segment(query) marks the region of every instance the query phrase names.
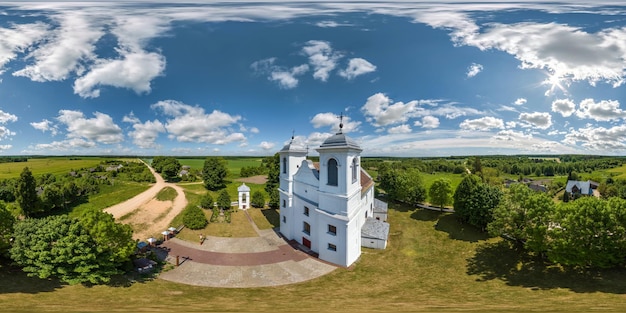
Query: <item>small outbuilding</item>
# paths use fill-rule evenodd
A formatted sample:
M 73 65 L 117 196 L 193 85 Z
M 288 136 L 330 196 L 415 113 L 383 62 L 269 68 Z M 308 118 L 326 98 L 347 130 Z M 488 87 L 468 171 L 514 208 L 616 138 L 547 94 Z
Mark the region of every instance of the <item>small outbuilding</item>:
M 249 208 L 250 204 L 250 188 L 244 183 L 239 187 L 238 188 L 238 201 L 239 209 L 245 209 Z
M 361 230 L 361 246 L 376 249 L 385 249 L 387 244 L 387 240 L 389 233 L 390 225 L 386 222 L 377 219 L 367 218 Z

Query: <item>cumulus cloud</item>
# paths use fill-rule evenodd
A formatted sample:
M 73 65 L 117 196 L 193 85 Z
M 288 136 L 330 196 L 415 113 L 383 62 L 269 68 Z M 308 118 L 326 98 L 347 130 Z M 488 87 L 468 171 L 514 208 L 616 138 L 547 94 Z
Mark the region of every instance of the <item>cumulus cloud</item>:
M 422 118 L 421 126 L 424 128 L 435 128 L 439 127 L 440 122 L 438 118 L 433 116 L 426 116 Z
M 59 141 L 54 141 L 50 143 L 40 144 L 35 145 L 36 150 L 61 151 L 76 151 L 76 149 L 84 150 L 81 149 L 88 149 L 96 147 L 96 143 L 92 141 L 81 138 L 72 138 L 67 140 Z
M 257 73 L 263 75 L 267 75 L 268 80 L 273 81 L 278 83 L 280 88 L 287 89 L 291 89 L 297 87 L 299 81 L 297 77 L 306 73 L 309 69 L 309 65 L 304 64 L 287 69 L 283 67 L 275 65 L 276 58 L 269 58 L 257 61 L 251 64 L 251 68 Z
M 574 145 L 579 143 L 583 146 L 589 149 L 603 151 L 620 150 L 626 148 L 626 125 L 622 125 L 616 126 L 610 128 L 600 127 L 595 128 L 590 126 L 576 130 L 571 130 L 570 133 L 566 134 L 563 142 L 567 144 Z
M 503 120 L 493 117 L 483 117 L 476 119 L 467 119 L 460 123 L 460 128 L 462 129 L 469 130 L 488 131 L 492 129 L 497 129 L 495 128 L 504 129 L 504 124 Z
M 552 102 L 551 106 L 552 112 L 558 113 L 562 115 L 564 117 L 568 117 L 572 115 L 575 111 L 575 104 L 572 100 L 568 99 L 557 99 Z
M 418 103 L 417 101 L 412 101 L 407 103 L 399 102 L 393 103 L 393 101 L 383 93 L 378 93 L 369 97 L 361 109 L 368 121 L 372 122 L 375 126 L 379 127 L 399 123 L 403 123 L 407 121 L 410 113 L 414 112 Z
M 349 80 L 351 80 L 358 76 L 368 73 L 376 71 L 376 66 L 372 64 L 366 60 L 361 58 L 351 58 L 347 68 L 339 72 L 339 75 Z
M 390 134 L 405 134 L 413 132 L 409 125 L 405 124 L 403 124 L 398 126 L 389 128 L 387 132 Z
M 46 119 L 45 119 L 40 122 L 31 122 L 30 124 L 32 127 L 45 133 L 45 132 L 49 131 L 54 137 L 58 132 L 58 127 L 52 122 Z
M 552 124 L 551 115 L 546 112 L 534 112 L 532 113 L 521 113 L 519 116 L 519 120 L 527 123 L 527 127 L 535 127 L 541 129 L 545 129 L 549 128 Z
M 472 63 L 468 68 L 466 73 L 466 77 L 471 78 L 475 76 L 480 73 L 483 69 L 483 65 L 475 63 Z
M 329 42 L 317 40 L 309 40 L 302 49 L 302 52 L 309 58 L 309 63 L 313 68 L 313 77 L 324 82 L 328 80 L 331 71 L 332 71 L 336 68 L 338 60 L 342 58 L 342 54 L 334 51 L 333 50 Z
M 626 117 L 626 111 L 620 109 L 620 103 L 616 100 L 603 100 L 596 102 L 592 99 L 588 98 L 581 101 L 579 105 L 579 109 L 576 111 L 576 115 L 581 118 L 587 118 L 592 119 L 598 121 L 610 121 L 622 119 Z
M 82 112 L 73 110 L 60 110 L 57 120 L 67 126 L 67 138 L 72 139 L 82 139 L 99 143 L 110 144 L 122 142 L 124 138 L 121 128 L 116 124 L 115 124 L 110 116 L 106 114 L 98 112 L 93 113 L 94 117 L 92 118 L 86 118 Z
M 527 103 L 527 99 L 523 98 L 519 98 L 513 103 L 516 105 L 523 105 Z
M 332 28 L 344 26 L 352 26 L 352 24 L 348 23 L 342 23 L 330 20 L 326 20 L 324 21 L 320 21 L 314 24 L 317 26 L 323 28 Z
M 182 142 L 194 142 L 216 144 L 221 145 L 236 142 L 242 142 L 246 140 L 245 135 L 239 132 L 232 131 L 229 127 L 241 120 L 241 116 L 228 114 L 215 109 L 210 113 L 206 113 L 204 109 L 198 106 L 193 106 L 174 100 L 164 100 L 151 105 L 152 109 L 159 110 L 168 117 L 167 121 L 164 126 L 168 133 L 170 138 Z
M 137 120 L 133 120 L 132 118 L 126 119 L 126 116 L 124 121 L 132 122 L 134 131 L 129 131 L 128 136 L 132 138 L 134 144 L 141 148 L 147 149 L 150 148 L 157 148 L 160 146 L 155 143 L 160 133 L 164 133 L 166 131 L 164 126 L 161 122 L 157 120 L 149 121 L 142 123 Z
M 0 74 L 5 73 L 4 65 L 17 57 L 17 53 L 25 52 L 27 48 L 43 38 L 49 28 L 46 24 L 39 22 L 26 24 L 15 24 L 8 28 L 0 27 Z
M 509 130 L 501 130 L 492 138 L 499 141 L 519 141 L 523 140 L 532 139 L 533 138 L 532 134 L 525 134 L 522 132 L 520 132 L 508 129 Z
M 339 132 L 340 116 L 330 112 L 326 113 L 319 113 L 314 116 L 311 121 L 312 125 L 316 128 L 325 127 L 330 126 L 333 133 Z M 357 130 L 361 122 L 359 121 L 352 121 L 349 116 L 344 116 L 342 121 L 343 125 L 342 132 L 347 133 Z
M 46 43 L 40 46 L 29 54 L 29 58 L 33 58 L 35 60 L 34 64 L 29 65 L 24 68 L 13 73 L 14 76 L 22 76 L 38 82 L 55 81 L 66 80 L 72 72 L 80 74 L 84 71 L 83 61 L 95 59 L 94 51 L 97 40 L 105 34 L 100 28 L 89 21 L 89 17 L 79 13 L 69 13 L 58 15 L 52 17 L 58 20 L 59 26 L 53 30 L 48 38 Z
M 264 141 L 262 141 L 259 145 L 260 148 L 267 151 L 273 149 L 275 145 L 275 143 Z
M 5 112 L 2 110 L 0 110 L 0 124 L 5 124 L 9 122 L 15 122 L 19 119 L 18 118 L 16 115 L 9 113 Z

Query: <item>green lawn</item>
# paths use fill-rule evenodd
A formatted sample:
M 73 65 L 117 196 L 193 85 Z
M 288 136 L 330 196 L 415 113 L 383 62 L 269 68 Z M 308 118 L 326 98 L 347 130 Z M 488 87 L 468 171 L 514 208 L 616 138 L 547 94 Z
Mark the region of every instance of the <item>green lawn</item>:
M 100 185 L 100 192 L 96 195 L 90 196 L 88 202 L 79 205 L 73 208 L 70 215 L 78 215 L 85 210 L 94 209 L 100 210 L 127 200 L 148 189 L 150 185 L 146 183 L 124 182 L 116 181 L 115 185 Z
M 442 178 L 448 179 L 451 183 L 451 189 L 453 192 L 460 183 L 463 178 L 462 174 L 442 173 L 437 173 L 433 174 L 429 173 L 422 173 L 421 176 L 427 193 L 435 180 Z M 426 201 L 430 203 L 430 198 L 428 195 Z
M 69 159 L 71 157 L 47 157 L 45 158 L 31 158 L 26 162 L 0 163 L 0 179 L 17 178 L 25 167 L 28 167 L 35 177 L 44 174 L 49 173 L 57 175 L 67 175 L 70 171 L 85 168 L 95 167 L 107 158 L 95 157 L 82 157 Z
M 521 311 L 554 312 L 625 311 L 626 270 L 598 271 L 574 271 L 550 266 L 516 253 L 498 239 L 488 239 L 481 233 L 471 228 L 458 224 L 453 216 L 436 212 L 406 209 L 391 203 L 389 215 L 391 230 L 388 249 L 384 250 L 365 249 L 359 261 L 349 269 L 338 269 L 330 274 L 314 280 L 298 284 L 268 288 L 226 289 L 189 286 L 158 280 L 139 281 L 131 285 L 101 286 L 63 286 L 55 281 L 40 280 L 26 277 L 18 271 L 8 271 L 5 264 L 0 271 L 0 303 L 4 312 L 59 311 L 69 312 L 90 311 L 123 312 L 220 311 L 434 311 L 517 312 Z

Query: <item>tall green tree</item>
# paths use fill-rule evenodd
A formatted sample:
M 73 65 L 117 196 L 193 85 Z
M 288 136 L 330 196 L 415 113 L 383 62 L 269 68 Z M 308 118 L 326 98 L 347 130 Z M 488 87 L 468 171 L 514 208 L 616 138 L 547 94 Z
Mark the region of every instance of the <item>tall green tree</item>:
M 205 209 L 212 209 L 214 206 L 214 200 L 212 196 L 208 191 L 207 193 L 202 196 L 200 200 L 200 206 Z
M 39 199 L 37 195 L 36 187 L 36 181 L 29 168 L 25 167 L 21 173 L 17 183 L 16 192 L 16 199 L 17 203 L 22 210 L 25 216 L 30 216 L 39 211 Z
M 470 195 L 475 194 L 477 191 L 481 183 L 481 179 L 475 175 L 471 174 L 466 176 L 465 176 L 456 189 L 453 196 L 453 205 L 456 215 L 462 220 L 466 222 L 469 218 L 469 210 L 471 210 L 471 204 L 472 206 Z
M 226 161 L 220 158 L 210 157 L 205 160 L 203 168 L 202 176 L 204 181 L 204 185 L 206 189 L 214 191 L 218 190 L 225 186 L 224 180 L 228 173 L 226 165 Z
M 10 245 L 10 240 L 13 234 L 13 228 L 15 221 L 15 219 L 4 203 L 0 202 L 0 256 L 6 256 L 8 252 Z
M 133 232 L 131 226 L 126 224 L 116 223 L 112 215 L 99 210 L 87 210 L 77 219 L 89 235 L 95 242 L 97 254 L 98 262 L 101 268 L 109 267 L 111 272 L 120 265 L 130 260 L 130 256 L 133 254 L 136 247 L 136 242 L 132 237 Z
M 447 179 L 441 178 L 434 181 L 429 190 L 429 195 L 431 200 L 433 204 L 438 205 L 442 210 L 445 205 L 452 203 L 452 191 L 451 182 Z
M 231 207 L 231 200 L 229 195 L 226 189 L 223 189 L 219 194 L 217 202 L 219 207 L 225 210 L 229 210 Z
M 270 208 L 278 209 L 280 204 L 280 199 L 278 190 L 280 181 L 280 157 L 279 153 L 275 153 L 272 157 L 265 158 L 265 163 L 268 169 L 268 179 L 265 186 L 265 190 L 269 197 L 269 202 L 268 204 Z
M 265 198 L 264 194 L 260 191 L 256 191 L 252 194 L 250 204 L 254 207 L 259 208 L 263 208 L 265 205 Z
M 98 257 L 98 248 L 96 243 L 80 223 L 66 215 L 58 215 L 40 219 L 28 218 L 16 223 L 14 233 L 14 241 L 10 251 L 11 258 L 18 265 L 30 276 L 42 278 L 56 277 L 63 281 L 71 284 L 84 283 L 100 284 L 108 282 L 111 276 L 121 271 L 111 267 L 109 261 L 102 263 L 103 258 Z
M 178 177 L 178 175 L 180 171 L 182 166 L 178 160 L 172 157 L 168 158 L 162 166 L 161 172 L 165 177 L 165 179 L 170 179 Z
M 497 187 L 486 184 L 481 182 L 480 178 L 472 174 L 465 177 L 461 182 L 457 188 L 454 195 L 454 205 L 455 213 L 462 221 L 479 228 L 485 230 L 487 226 L 493 219 L 493 211 L 499 204 L 502 197 L 502 191 Z
M 183 222 L 185 226 L 191 229 L 197 230 L 198 229 L 203 229 L 208 223 L 208 222 L 204 213 L 200 208 L 194 205 L 190 205 L 185 208 L 183 215 Z

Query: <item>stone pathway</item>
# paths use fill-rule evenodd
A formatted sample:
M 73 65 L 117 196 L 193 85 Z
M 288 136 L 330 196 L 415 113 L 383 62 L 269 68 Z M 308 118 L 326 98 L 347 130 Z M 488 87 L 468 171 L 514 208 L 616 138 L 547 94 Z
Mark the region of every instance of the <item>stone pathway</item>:
M 273 230 L 259 230 L 250 218 L 250 223 L 260 237 L 236 238 L 216 237 L 208 236 L 202 245 L 173 238 L 159 245 L 166 254 L 165 259 L 175 265 L 177 255 L 181 265 L 159 275 L 161 279 L 190 285 L 231 288 L 264 287 L 297 283 L 313 279 L 331 272 L 338 268 L 310 256 L 303 252 L 294 248 L 290 245 Z

